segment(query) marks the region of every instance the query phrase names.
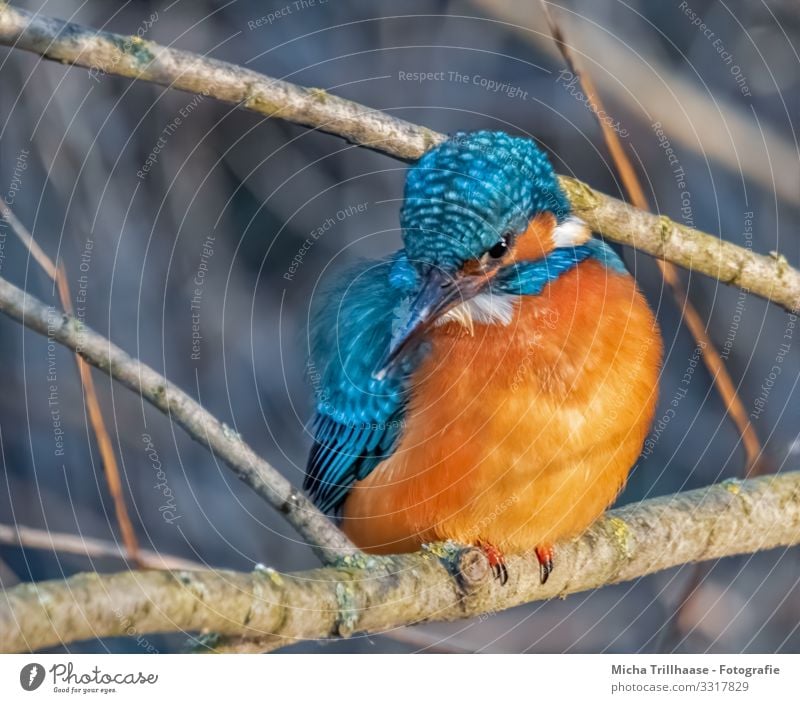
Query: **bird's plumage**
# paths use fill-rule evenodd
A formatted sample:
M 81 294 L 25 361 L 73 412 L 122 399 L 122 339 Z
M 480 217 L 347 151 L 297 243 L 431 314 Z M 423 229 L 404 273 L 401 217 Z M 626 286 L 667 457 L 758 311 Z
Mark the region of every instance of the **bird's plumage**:
M 654 406 L 662 345 L 653 316 L 619 258 L 574 218 L 547 158 L 532 141 L 495 132 L 459 133 L 427 154 L 409 171 L 401 217 L 405 248 L 386 259 L 358 264 L 318 297 L 310 326 L 311 376 L 316 398 L 313 445 L 305 486 L 322 510 L 340 513 L 345 531 L 363 548 L 384 552 L 415 550 L 423 541 L 448 538 L 467 543 L 488 543 L 507 552 L 544 546 L 582 530 L 614 500 L 641 448 Z
M 428 336 L 433 349 L 416 371 L 404 416 L 404 432 L 391 456 L 352 488 L 343 507 L 343 528 L 355 542 L 370 551 L 388 553 L 412 550 L 427 542 L 449 538 L 464 544 L 489 543 L 506 553 L 516 553 L 571 536 L 585 529 L 614 500 L 639 452 L 651 421 L 656 393 L 660 346 L 652 317 L 629 276 L 610 270 L 592 256 L 552 282 L 539 296 L 521 296 L 511 325 L 477 325 L 473 337 L 457 322 L 435 327 Z M 576 303 L 585 296 L 598 302 L 597 307 Z
M 366 477 L 380 461 L 390 455 L 398 439 L 407 398 L 407 381 L 399 374 L 377 380 L 374 373 L 389 344 L 398 309 L 401 305 L 404 293 L 391 283 L 392 268 L 398 256 L 380 261 L 362 262 L 353 268 L 317 296 L 318 305 L 313 309 L 310 330 L 311 357 L 309 368 L 315 395 L 314 442 L 308 462 L 305 486 L 323 511 L 337 511 L 353 483 Z

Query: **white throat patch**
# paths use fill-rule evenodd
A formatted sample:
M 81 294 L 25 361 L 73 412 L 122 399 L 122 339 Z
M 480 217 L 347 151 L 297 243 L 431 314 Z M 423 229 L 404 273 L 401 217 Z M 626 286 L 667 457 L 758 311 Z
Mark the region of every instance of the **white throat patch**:
M 566 220 L 554 228 L 552 236 L 553 243 L 556 248 L 576 246 L 583 244 L 591 238 L 591 231 L 586 223 L 581 219 L 575 216 L 569 216 Z
M 436 326 L 452 321 L 460 324 L 474 334 L 474 324 L 498 324 L 506 326 L 511 323 L 514 315 L 515 305 L 519 296 L 484 292 L 460 304 L 437 319 Z

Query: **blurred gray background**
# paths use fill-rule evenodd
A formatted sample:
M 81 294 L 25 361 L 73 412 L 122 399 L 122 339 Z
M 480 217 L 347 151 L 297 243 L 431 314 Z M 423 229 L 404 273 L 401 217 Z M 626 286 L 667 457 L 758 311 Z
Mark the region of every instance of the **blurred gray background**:
M 2 47 L 0 59 L 0 191 L 46 252 L 62 261 L 87 323 L 166 375 L 226 423 L 293 481 L 300 484 L 310 439 L 305 427 L 313 407 L 304 376 L 308 306 L 322 278 L 357 258 L 380 256 L 399 247 L 398 214 L 404 164 L 327 136 L 161 87 L 67 67 Z M 205 54 L 341 95 L 444 132 L 483 128 L 533 135 L 551 152 L 558 172 L 573 174 L 611 195 L 623 195 L 595 119 L 565 78 L 538 4 L 496 0 L 271 2 L 12 0 L 12 5 Z M 762 253 L 777 251 L 800 266 L 800 171 L 796 132 L 800 102 L 797 6 L 787 0 L 666 3 L 575 0 L 554 9 L 613 115 L 655 208 L 675 218 Z M 293 651 L 466 651 L 505 652 L 800 651 L 800 557 L 797 549 L 724 560 L 707 572 L 690 607 L 664 632 L 693 569 L 680 568 L 619 586 L 453 624 L 431 625 L 337 643 L 303 643 Z M 115 442 L 130 510 L 142 546 L 226 568 L 251 569 L 259 562 L 285 571 L 312 567 L 316 560 L 291 529 L 211 455 L 138 397 L 95 372 L 99 398 Z M 0 349 L 5 391 L 0 397 L 3 480 L 0 521 L 118 541 L 119 536 L 71 354 L 2 317 Z M 661 430 L 633 473 L 620 503 L 702 486 L 743 472 L 740 442 L 653 260 L 627 249 L 622 254 L 661 321 L 667 353 L 661 388 Z M 774 470 L 798 468 L 800 340 L 783 311 L 702 276 L 681 273 L 750 413 L 755 410 L 783 342 L 791 346 L 754 423 Z M 54 578 L 84 570 L 113 571 L 125 563 L 7 545 L 0 547 L 2 583 Z M 51 284 L 18 241 L 4 230 L 0 274 L 58 307 Z M 70 645 L 70 651 L 143 651 L 141 643 L 119 639 Z M 149 434 L 174 502 L 174 520 L 165 519 L 165 496 L 142 435 Z M 62 447 L 55 442 L 50 385 L 55 385 L 64 431 Z M 179 651 L 187 637 L 149 637 L 158 651 Z M 422 71 L 441 75 L 420 83 L 405 74 Z M 666 420 L 670 402 L 682 388 L 689 390 Z M 676 156 L 670 164 L 656 122 Z M 325 230 L 308 248 L 303 241 L 318 228 Z

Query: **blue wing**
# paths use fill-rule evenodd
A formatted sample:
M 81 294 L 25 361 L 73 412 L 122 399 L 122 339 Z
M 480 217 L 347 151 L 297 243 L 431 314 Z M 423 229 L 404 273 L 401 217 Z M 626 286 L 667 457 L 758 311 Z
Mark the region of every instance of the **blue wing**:
M 318 296 L 319 303 L 312 312 L 310 332 L 311 358 L 309 363 L 310 379 L 314 388 L 316 403 L 313 429 L 315 441 L 308 460 L 304 486 L 321 510 L 328 512 L 336 511 L 344 501 L 353 483 L 364 478 L 383 460 L 391 455 L 401 434 L 407 394 L 407 373 L 376 380 L 373 375 L 387 352 L 397 309 L 402 309 L 405 293 L 392 278 L 398 256 L 389 259 L 362 263 L 340 278 L 336 284 Z

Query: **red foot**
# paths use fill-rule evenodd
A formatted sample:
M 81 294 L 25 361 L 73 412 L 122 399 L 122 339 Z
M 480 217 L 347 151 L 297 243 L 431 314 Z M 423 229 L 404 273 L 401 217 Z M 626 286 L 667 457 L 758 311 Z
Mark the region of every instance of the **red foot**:
M 552 545 L 544 545 L 535 547 L 535 551 L 540 568 L 540 581 L 542 585 L 546 583 L 554 567 L 554 555 L 555 551 Z
M 505 585 L 508 580 L 508 573 L 504 557 L 501 551 L 493 545 L 483 541 L 479 541 L 477 545 L 483 552 L 486 556 L 495 578 L 499 580 L 501 585 Z

